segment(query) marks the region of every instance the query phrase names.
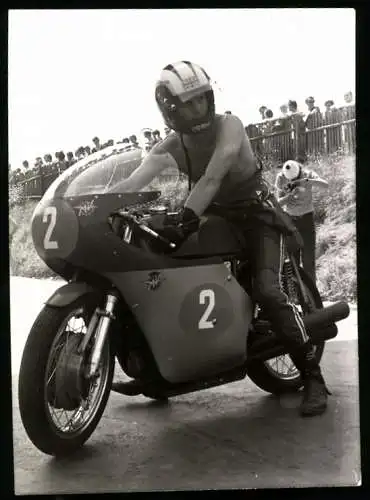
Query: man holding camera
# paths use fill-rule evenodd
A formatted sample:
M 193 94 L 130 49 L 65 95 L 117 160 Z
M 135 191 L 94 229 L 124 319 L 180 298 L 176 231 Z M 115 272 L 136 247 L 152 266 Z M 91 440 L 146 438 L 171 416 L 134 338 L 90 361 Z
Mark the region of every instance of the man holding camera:
M 304 270 L 316 281 L 315 256 L 315 243 L 316 237 L 314 221 L 314 210 L 312 196 L 312 186 L 328 187 L 327 181 L 321 178 L 314 172 L 308 169 L 304 169 L 302 164 L 293 160 L 288 160 L 283 164 L 282 171 L 277 176 L 275 182 L 276 193 L 277 199 L 284 211 L 289 214 L 302 237 L 304 244 L 303 249 L 297 251 L 296 257 L 298 264 L 300 261 L 300 254 L 302 251 L 302 262 Z

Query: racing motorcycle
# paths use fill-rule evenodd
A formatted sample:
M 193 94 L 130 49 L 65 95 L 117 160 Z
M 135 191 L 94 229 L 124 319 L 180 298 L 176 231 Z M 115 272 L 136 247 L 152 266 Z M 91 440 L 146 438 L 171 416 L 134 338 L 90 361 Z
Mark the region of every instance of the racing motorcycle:
M 165 215 L 172 211 L 171 203 L 164 204 L 161 190 L 150 187 L 137 193 L 109 193 L 109 187 L 128 176 L 143 160 L 140 150 L 124 152 L 113 148 L 107 148 L 77 162 L 53 182 L 35 209 L 31 223 L 34 246 L 41 260 L 67 282 L 48 298 L 30 330 L 21 360 L 18 391 L 20 415 L 27 435 L 36 447 L 44 453 L 57 456 L 72 453 L 87 441 L 100 421 L 110 394 L 115 367 L 120 367 L 129 379 L 140 380 L 139 389 L 130 393 L 132 398 L 138 395 L 160 400 L 249 378 L 264 391 L 275 394 L 298 390 L 303 386 L 300 374 L 276 336 L 263 310 L 252 298 L 252 282 L 249 264 L 241 249 L 240 240 L 225 219 L 211 215 L 203 221 L 198 231 L 170 253 L 158 251 L 160 245 L 174 245 L 162 237 L 158 228 Z M 321 359 L 326 341 L 337 336 L 336 322 L 348 316 L 349 308 L 345 301 L 324 308 L 317 287 L 287 251 L 281 274 L 281 285 L 301 316 L 314 345 L 316 358 Z M 166 178 L 158 180 L 157 187 L 169 188 Z

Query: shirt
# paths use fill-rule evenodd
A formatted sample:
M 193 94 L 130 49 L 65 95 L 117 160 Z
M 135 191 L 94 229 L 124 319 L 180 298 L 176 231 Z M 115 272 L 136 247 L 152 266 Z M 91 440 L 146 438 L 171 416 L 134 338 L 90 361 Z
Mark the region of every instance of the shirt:
M 306 182 L 298 186 L 299 190 L 295 193 L 294 197 L 289 198 L 286 202 L 280 203 L 284 211 L 285 211 L 292 216 L 301 216 L 314 211 L 312 192 L 312 182 Z M 276 176 L 275 186 L 277 190 L 283 191 L 283 196 L 285 196 L 289 191 L 287 186 L 290 181 L 285 178 L 284 174 L 281 172 Z M 315 172 L 308 170 L 303 170 L 300 178 L 319 179 L 319 177 Z

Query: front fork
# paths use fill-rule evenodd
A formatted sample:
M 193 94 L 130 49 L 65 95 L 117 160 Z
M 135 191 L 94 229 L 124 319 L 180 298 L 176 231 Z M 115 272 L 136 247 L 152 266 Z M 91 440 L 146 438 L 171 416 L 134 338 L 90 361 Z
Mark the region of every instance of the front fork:
M 92 337 L 95 335 L 95 339 L 90 356 L 90 363 L 87 368 L 87 373 L 85 374 L 88 379 L 95 377 L 99 366 L 103 350 L 108 334 L 111 321 L 115 319 L 114 310 L 119 299 L 116 293 L 113 291 L 106 296 L 106 300 L 104 308 L 96 308 L 88 326 L 87 332 L 79 349 L 79 353 L 83 354 Z

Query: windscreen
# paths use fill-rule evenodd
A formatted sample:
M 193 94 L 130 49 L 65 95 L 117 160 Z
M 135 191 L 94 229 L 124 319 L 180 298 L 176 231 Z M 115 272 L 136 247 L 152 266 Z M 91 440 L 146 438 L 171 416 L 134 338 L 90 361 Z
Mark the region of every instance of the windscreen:
M 70 167 L 55 180 L 44 195 L 44 199 L 49 199 L 54 197 L 67 198 L 79 196 L 108 194 L 113 186 L 129 177 L 141 164 L 147 153 L 140 148 L 125 152 L 124 147 L 120 148 L 115 145 L 92 154 L 80 160 Z M 173 207 L 179 205 L 186 197 L 186 178 L 175 168 L 164 168 L 157 177 L 151 180 L 149 184 L 144 187 L 139 191 L 161 191 L 161 198 L 170 202 Z M 122 188 L 122 194 L 126 194 Z

